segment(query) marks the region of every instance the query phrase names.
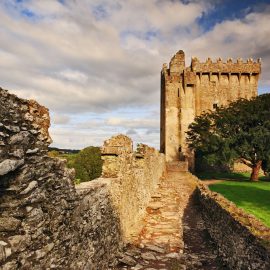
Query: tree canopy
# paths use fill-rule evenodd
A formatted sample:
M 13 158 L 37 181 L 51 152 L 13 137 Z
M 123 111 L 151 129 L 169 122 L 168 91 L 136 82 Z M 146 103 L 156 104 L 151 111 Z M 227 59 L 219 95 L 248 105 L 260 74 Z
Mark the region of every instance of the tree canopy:
M 51 157 L 56 157 L 63 158 L 67 160 L 67 166 L 70 168 L 74 168 L 75 170 L 75 178 L 76 178 L 75 182 L 78 183 L 86 181 L 89 181 L 94 179 L 100 177 L 100 176 L 102 172 L 102 162 L 100 148 L 98 147 L 90 146 L 85 148 L 77 153 L 72 153 L 70 150 L 69 153 L 62 154 L 55 150 L 50 151 L 48 154 Z
M 243 163 L 252 168 L 251 180 L 258 180 L 258 174 L 261 167 L 265 171 L 270 171 L 270 94 L 264 94 L 250 100 L 242 99 L 236 101 L 232 103 L 227 107 L 221 107 L 212 112 L 208 112 L 196 117 L 194 122 L 190 125 L 187 134 L 187 140 L 190 148 L 195 150 L 214 162 L 221 163 L 232 164 L 235 160 L 239 160 Z
M 86 148 L 85 148 L 78 153 L 74 161 L 73 166 L 75 168 L 76 174 L 76 178 L 80 180 L 82 182 L 92 180 L 99 177 L 101 175 L 102 171 L 102 162 L 100 148 L 98 147 L 91 146 Z

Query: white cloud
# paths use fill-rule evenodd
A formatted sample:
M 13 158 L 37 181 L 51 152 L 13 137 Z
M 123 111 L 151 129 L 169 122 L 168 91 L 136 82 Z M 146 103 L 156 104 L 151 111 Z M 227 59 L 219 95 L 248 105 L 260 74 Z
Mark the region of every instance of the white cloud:
M 270 86 L 270 82 L 266 75 L 270 68 L 270 29 L 268 25 L 270 14 L 267 10 L 248 14 L 242 19 L 224 21 L 216 25 L 209 32 L 204 32 L 197 20 L 204 14 L 216 7 L 208 1 L 185 1 L 189 4 L 184 4 L 180 1 L 158 0 L 137 1 L 129 0 L 65 0 L 63 4 L 54 0 L 32 0 L 17 2 L 13 0 L 2 0 L 0 4 L 1 27 L 0 36 L 1 47 L 0 52 L 1 86 L 25 98 L 34 98 L 51 109 L 53 123 L 52 134 L 56 145 L 76 148 L 92 144 L 99 144 L 114 132 L 126 132 L 133 130 L 137 132 L 137 139 L 141 138 L 144 143 L 154 143 L 158 147 L 160 80 L 160 70 L 163 62 L 168 62 L 173 54 L 180 49 L 185 49 L 187 66 L 189 64 L 191 55 L 198 56 L 203 62 L 208 56 L 215 58 L 220 56 L 224 58 L 231 57 L 254 58 L 263 57 L 263 72 L 260 85 L 265 89 Z M 118 115 L 125 108 L 133 109 L 133 115 Z M 75 125 L 71 115 L 82 115 L 82 119 Z M 154 107 L 157 113 L 149 115 L 148 111 Z M 92 114 L 90 122 L 87 117 Z
M 51 119 L 51 123 L 55 125 L 64 125 L 70 123 L 71 119 L 70 117 L 66 115 L 56 114 L 52 114 L 50 115 Z
M 105 123 L 110 126 L 119 126 L 127 128 L 141 128 L 139 129 L 148 128 L 158 128 L 159 126 L 159 118 L 141 119 L 142 118 L 129 119 L 123 118 L 114 117 L 107 119 Z
M 60 78 L 70 81 L 75 81 L 73 82 L 81 83 L 83 84 L 87 82 L 88 78 L 89 77 L 85 74 L 79 71 L 67 69 L 65 70 L 63 70 L 57 73 L 56 75 L 60 76 Z

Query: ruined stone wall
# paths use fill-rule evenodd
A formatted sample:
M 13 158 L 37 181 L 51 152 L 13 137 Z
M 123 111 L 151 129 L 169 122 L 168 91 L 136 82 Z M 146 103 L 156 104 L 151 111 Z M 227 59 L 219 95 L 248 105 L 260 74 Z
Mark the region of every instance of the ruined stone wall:
M 82 187 L 76 191 L 73 183 L 74 177 L 72 170 L 67 169 L 64 161 L 47 156 L 47 148 L 51 140 L 48 133 L 48 128 L 50 124 L 48 110 L 34 101 L 20 99 L 0 88 L 0 224 L 0 268 L 4 270 L 25 269 L 95 269 L 108 270 L 115 260 L 115 256 L 122 244 L 119 218 L 112 204 L 111 197 L 106 184 L 94 181 L 86 189 Z
M 134 153 L 131 139 L 123 135 L 118 135 L 105 142 L 102 151 L 102 157 L 104 161 L 103 168 L 103 173 L 102 177 L 107 178 L 110 188 L 113 204 L 117 210 L 120 220 L 125 243 L 131 240 L 133 235 L 137 235 L 141 227 L 141 220 L 144 216 L 146 207 L 150 200 L 152 195 L 160 182 L 166 171 L 165 156 L 153 148 L 147 146 L 142 144 L 139 145 Z
M 198 199 L 201 207 L 201 211 L 208 230 L 212 238 L 216 243 L 218 247 L 218 251 L 227 265 L 232 269 L 239 270 L 243 269 L 258 270 L 266 270 L 270 269 L 270 229 L 265 226 L 253 216 L 246 213 L 237 207 L 232 203 L 219 194 L 211 191 L 204 184 L 200 182 L 197 188 L 196 193 Z
M 241 98 L 249 99 L 257 95 L 257 91 L 259 75 L 261 71 L 261 63 L 260 59 L 256 62 L 249 58 L 245 63 L 239 58 L 235 63 L 229 58 L 225 63 L 220 59 L 214 62 L 209 57 L 206 62 L 200 62 L 197 58 L 193 58 L 189 67 L 185 67 L 185 55 L 183 51 L 179 51 L 172 57 L 169 67 L 164 63 L 161 73 L 161 143 L 160 148 L 162 153 L 165 153 L 167 161 L 179 160 L 179 148 L 187 156 L 192 169 L 193 155 L 188 148 L 186 142 L 186 134 L 188 127 L 193 121 L 195 117 L 206 111 L 214 110 L 216 106 L 226 106 L 231 102 Z
M 146 205 L 165 171 L 165 157 L 154 149 L 144 145 L 140 145 L 133 153 L 132 142 L 128 137 L 121 135 L 115 137 L 105 142 L 103 149 L 103 177 L 74 187 L 74 171 L 67 168 L 64 160 L 52 158 L 47 155 L 48 147 L 51 141 L 48 131 L 50 123 L 48 110 L 34 101 L 23 100 L 0 88 L 0 240 L 0 268 L 4 270 L 25 269 L 73 269 L 108 270 L 116 262 L 116 258 L 123 245 L 134 233 L 138 233 L 139 225 L 139 220 L 143 217 Z

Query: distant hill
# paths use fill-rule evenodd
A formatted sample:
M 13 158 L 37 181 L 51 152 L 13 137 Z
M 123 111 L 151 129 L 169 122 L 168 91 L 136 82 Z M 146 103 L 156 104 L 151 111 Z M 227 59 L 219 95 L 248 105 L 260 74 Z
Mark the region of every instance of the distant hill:
M 54 147 L 49 147 L 49 149 L 48 147 L 49 151 L 57 151 L 61 154 L 76 154 L 80 152 L 80 150 L 70 149 L 62 149 Z

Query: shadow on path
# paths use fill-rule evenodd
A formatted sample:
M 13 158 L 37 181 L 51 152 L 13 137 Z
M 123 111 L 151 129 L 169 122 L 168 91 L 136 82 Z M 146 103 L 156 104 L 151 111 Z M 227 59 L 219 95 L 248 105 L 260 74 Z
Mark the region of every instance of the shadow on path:
M 222 260 L 218 257 L 217 253 L 217 248 L 215 244 L 211 238 L 204 224 L 201 213 L 201 209 L 196 199 L 195 191 L 190 197 L 189 201 L 184 211 L 183 220 L 183 239 L 185 244 L 184 247 L 184 251 L 186 262 L 187 269 L 214 270 L 228 270 L 230 269 L 223 265 Z

